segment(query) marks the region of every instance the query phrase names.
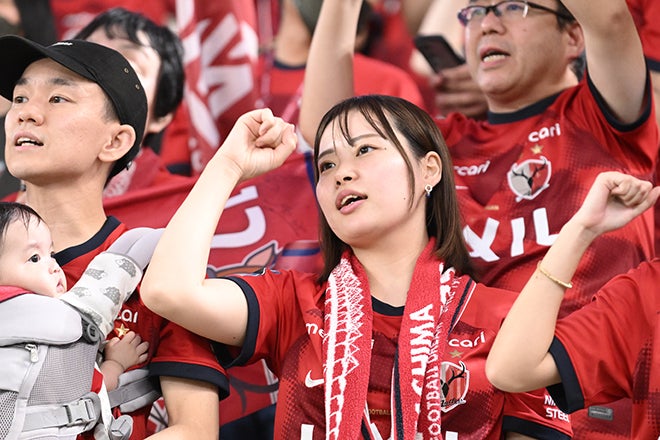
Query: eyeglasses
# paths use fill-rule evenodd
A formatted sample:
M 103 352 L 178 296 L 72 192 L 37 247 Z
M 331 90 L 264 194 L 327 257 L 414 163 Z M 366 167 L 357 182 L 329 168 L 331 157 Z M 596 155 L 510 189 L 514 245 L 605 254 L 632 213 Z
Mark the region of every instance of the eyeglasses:
M 478 24 L 486 17 L 488 13 L 492 11 L 496 17 L 513 20 L 527 17 L 530 8 L 540 10 L 551 13 L 559 17 L 572 21 L 573 18 L 565 14 L 542 5 L 522 0 L 507 0 L 488 6 L 480 5 L 473 5 L 465 7 L 458 12 L 458 19 L 464 26 Z

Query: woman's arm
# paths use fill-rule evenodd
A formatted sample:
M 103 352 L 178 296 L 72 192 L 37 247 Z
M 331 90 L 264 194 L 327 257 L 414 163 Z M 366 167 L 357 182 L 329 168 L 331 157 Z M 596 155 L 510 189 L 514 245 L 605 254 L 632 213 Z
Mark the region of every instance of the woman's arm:
M 206 269 L 212 240 L 219 220 L 226 203 L 235 186 L 240 182 L 278 167 L 296 147 L 296 138 L 293 131 L 293 126 L 274 116 L 269 109 L 250 111 L 239 118 L 219 150 L 207 165 L 193 188 L 168 224 L 155 250 L 141 287 L 140 294 L 145 305 L 158 314 L 196 333 L 219 342 L 240 346 L 244 339 L 247 321 L 247 303 L 239 287 L 231 281 L 220 279 L 206 279 Z
M 557 366 L 548 351 L 553 338 L 558 311 L 566 288 L 572 277 L 584 252 L 595 238 L 609 231 L 620 228 L 654 204 L 660 194 L 660 187 L 653 188 L 652 184 L 618 172 L 605 172 L 598 176 L 579 210 L 566 224 L 511 308 L 496 338 L 486 363 L 486 374 L 494 386 L 508 392 L 524 392 L 544 387 L 560 382 Z

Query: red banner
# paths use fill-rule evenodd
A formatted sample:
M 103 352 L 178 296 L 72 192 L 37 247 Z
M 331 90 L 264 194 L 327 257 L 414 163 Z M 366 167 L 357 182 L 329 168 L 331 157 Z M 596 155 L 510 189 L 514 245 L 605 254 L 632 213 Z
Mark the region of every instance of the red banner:
M 318 219 L 309 155 L 294 154 L 279 168 L 267 174 L 243 183 L 235 189 L 223 214 L 214 238 L 207 271 L 208 277 L 217 277 L 239 272 L 252 272 L 267 266 L 284 269 L 295 268 L 306 272 L 319 270 Z M 147 226 L 152 227 L 164 227 L 188 193 L 195 181 L 191 178 L 185 181 L 146 190 L 141 190 L 106 200 L 105 207 L 108 214 L 116 216 L 129 227 Z M 220 419 L 223 424 L 276 402 L 276 379 L 263 363 L 259 363 L 252 366 L 229 370 L 232 389 L 229 398 L 221 402 Z M 158 418 L 164 417 L 164 411 L 157 407 L 155 411 Z
M 241 0 L 206 1 L 192 0 L 176 0 L 176 18 L 178 33 L 184 43 L 186 79 L 185 101 L 190 114 L 191 126 L 191 137 L 189 144 L 193 174 L 199 174 L 240 115 L 255 107 L 259 90 L 255 87 L 255 68 L 258 52 L 258 40 L 256 30 L 256 14 L 254 2 Z

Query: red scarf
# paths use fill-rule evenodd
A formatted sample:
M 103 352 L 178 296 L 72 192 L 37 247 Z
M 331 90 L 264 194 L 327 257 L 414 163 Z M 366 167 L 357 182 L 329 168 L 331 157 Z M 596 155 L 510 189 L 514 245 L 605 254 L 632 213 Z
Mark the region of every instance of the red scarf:
M 394 366 L 392 393 L 392 438 L 396 440 L 415 439 L 418 432 L 425 439 L 441 439 L 440 422 L 442 393 L 441 388 L 441 363 L 451 327 L 456 323 L 476 284 L 467 276 L 457 277 L 453 268 L 446 269 L 443 263 L 432 255 L 433 243 L 432 239 L 418 259 L 406 301 Z M 323 349 L 323 363 L 325 370 L 325 395 L 326 439 L 354 439 L 371 432 L 366 407 L 370 369 L 373 313 L 367 277 L 362 266 L 354 255 L 347 251 L 330 275 L 326 292 Z

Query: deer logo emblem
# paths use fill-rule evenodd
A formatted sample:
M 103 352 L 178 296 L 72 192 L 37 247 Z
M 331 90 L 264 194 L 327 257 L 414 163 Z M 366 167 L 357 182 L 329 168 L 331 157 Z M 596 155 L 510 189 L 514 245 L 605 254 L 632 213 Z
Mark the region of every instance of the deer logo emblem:
M 551 164 L 546 157 L 542 156 L 540 158 L 526 160 L 519 164 L 514 164 L 507 175 L 509 186 L 516 195 L 516 202 L 524 199 L 531 200 L 538 196 L 544 190 L 548 188 L 551 175 Z
M 448 412 L 457 406 L 466 403 L 465 397 L 469 388 L 469 371 L 464 363 L 461 360 L 458 365 L 451 362 L 446 361 L 442 363 L 441 374 L 441 388 L 443 396 L 441 409 L 444 413 Z

